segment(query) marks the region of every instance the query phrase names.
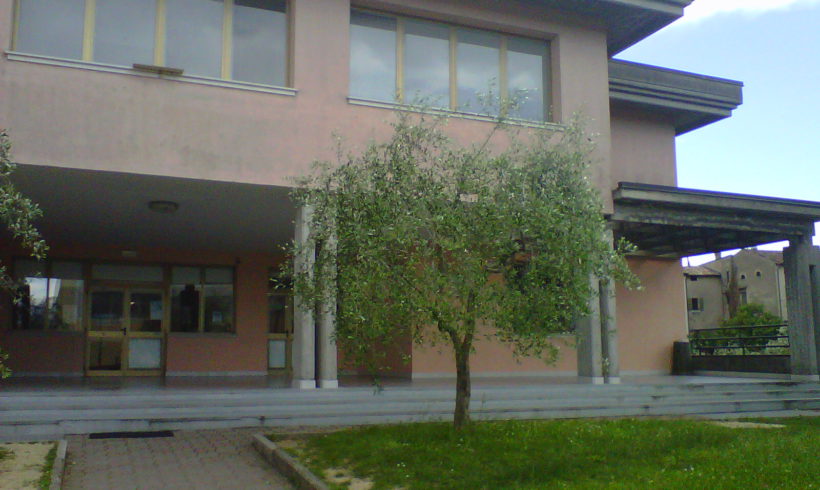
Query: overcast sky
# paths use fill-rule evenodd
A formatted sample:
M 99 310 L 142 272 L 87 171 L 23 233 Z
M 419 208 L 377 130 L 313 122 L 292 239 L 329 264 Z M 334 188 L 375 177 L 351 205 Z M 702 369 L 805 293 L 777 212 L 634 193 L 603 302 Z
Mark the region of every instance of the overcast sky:
M 678 185 L 682 187 L 820 201 L 820 0 L 695 0 L 682 19 L 618 55 L 617 58 L 741 81 L 745 84 L 743 92 L 744 102 L 732 117 L 686 134 L 677 138 Z

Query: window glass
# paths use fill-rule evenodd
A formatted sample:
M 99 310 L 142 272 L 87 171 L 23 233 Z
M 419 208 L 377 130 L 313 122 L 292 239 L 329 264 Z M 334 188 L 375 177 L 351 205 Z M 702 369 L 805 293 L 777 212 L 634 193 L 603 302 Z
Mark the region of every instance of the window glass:
M 213 285 L 209 284 L 204 286 L 204 319 L 203 332 L 233 332 L 233 285 Z
M 199 332 L 200 301 L 202 288 L 198 283 L 190 283 L 188 284 L 173 284 L 171 287 L 171 331 L 176 332 Z
M 84 292 L 84 280 L 50 278 L 48 288 L 48 328 L 59 330 L 70 330 L 79 331 L 83 329 L 82 317 Z
M 214 267 L 205 269 L 205 282 L 211 284 L 232 284 L 233 280 L 233 270 L 228 267 Z
M 221 76 L 222 35 L 224 6 L 222 0 L 166 0 L 166 66 L 183 69 L 186 75 L 197 75 L 217 78 Z
M 287 33 L 286 2 L 282 0 L 275 1 L 267 0 L 236 0 L 234 4 L 233 21 L 233 35 L 232 78 L 236 80 L 282 86 L 286 85 Z
M 155 282 L 161 282 L 163 279 L 163 271 L 161 266 L 143 266 L 119 264 L 94 264 L 92 267 L 92 278 L 105 280 L 128 281 Z
M 466 29 L 458 29 L 457 60 L 457 80 L 458 106 L 460 110 L 472 112 L 493 114 L 497 112 L 497 102 L 487 98 L 491 93 L 494 98 L 498 96 L 499 89 L 500 39 L 498 34 L 482 31 Z
M 510 115 L 531 120 L 545 120 L 545 95 L 544 90 L 548 67 L 547 46 L 546 42 L 520 38 L 509 38 L 507 46 L 507 61 L 508 95 L 518 101 L 518 108 Z
M 450 107 L 450 28 L 444 25 L 407 19 L 405 23 L 404 66 L 404 100 L 409 103 L 417 101 L 423 97 L 425 103 L 437 107 Z
M 153 0 L 98 0 L 96 4 L 94 38 L 94 60 L 98 62 L 129 66 L 135 63 L 146 64 L 153 64 L 154 39 L 156 6 Z
M 31 329 L 40 330 L 45 329 L 46 325 L 48 301 L 48 278 L 26 277 L 23 282 L 15 309 L 15 326 L 19 329 Z
M 176 284 L 184 284 L 188 283 L 197 284 L 201 282 L 201 269 L 197 267 L 173 267 L 171 273 L 171 281 Z
M 291 331 L 290 325 L 289 305 L 289 295 L 281 293 L 273 293 L 268 296 L 269 312 L 269 333 L 283 334 Z
M 351 15 L 350 43 L 350 95 L 354 97 L 393 102 L 396 97 L 396 19 L 353 11 Z
M 31 53 L 64 58 L 81 59 L 83 40 L 85 0 L 21 0 L 19 6 L 19 22 L 16 41 L 16 50 Z

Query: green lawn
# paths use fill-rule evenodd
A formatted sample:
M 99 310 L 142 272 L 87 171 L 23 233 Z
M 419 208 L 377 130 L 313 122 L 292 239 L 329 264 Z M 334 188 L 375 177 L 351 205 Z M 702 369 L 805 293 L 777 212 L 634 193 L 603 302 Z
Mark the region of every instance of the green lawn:
M 461 433 L 454 431 L 449 424 L 432 423 L 366 427 L 308 437 L 294 452 L 320 476 L 325 468 L 344 468 L 357 477 L 371 480 L 377 488 L 570 488 L 675 488 L 698 489 L 746 488 L 797 489 L 820 488 L 820 417 L 761 421 L 785 424 L 785 429 L 740 429 L 717 426 L 705 421 L 641 419 L 600 420 L 514 421 L 476 423 Z

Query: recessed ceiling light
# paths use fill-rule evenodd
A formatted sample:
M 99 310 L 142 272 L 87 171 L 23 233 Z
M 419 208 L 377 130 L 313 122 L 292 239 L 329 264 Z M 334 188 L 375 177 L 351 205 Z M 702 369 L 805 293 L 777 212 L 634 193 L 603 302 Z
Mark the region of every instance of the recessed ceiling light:
M 176 202 L 172 201 L 155 200 L 148 203 L 148 208 L 153 211 L 158 213 L 165 214 L 171 214 L 177 211 L 180 205 Z

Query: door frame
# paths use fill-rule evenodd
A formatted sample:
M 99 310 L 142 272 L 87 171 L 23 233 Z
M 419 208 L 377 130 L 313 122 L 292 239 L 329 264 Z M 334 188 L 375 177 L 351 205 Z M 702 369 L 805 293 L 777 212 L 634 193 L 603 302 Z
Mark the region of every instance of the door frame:
M 106 281 L 90 281 L 86 292 L 85 317 L 85 340 L 84 371 L 86 376 L 164 376 L 166 364 L 167 337 L 170 321 L 169 301 L 168 290 L 165 284 L 153 282 Z M 121 333 L 112 331 L 91 331 L 91 303 L 94 292 L 103 290 L 123 291 L 123 322 L 125 331 Z M 159 332 L 131 332 L 130 327 L 130 302 L 131 294 L 141 292 L 159 293 L 161 297 L 162 309 L 161 327 Z M 155 338 L 160 340 L 160 367 L 156 369 L 131 369 L 128 364 L 130 338 Z M 122 338 L 120 358 L 120 370 L 90 370 L 91 350 L 90 346 L 92 339 L 117 338 Z

